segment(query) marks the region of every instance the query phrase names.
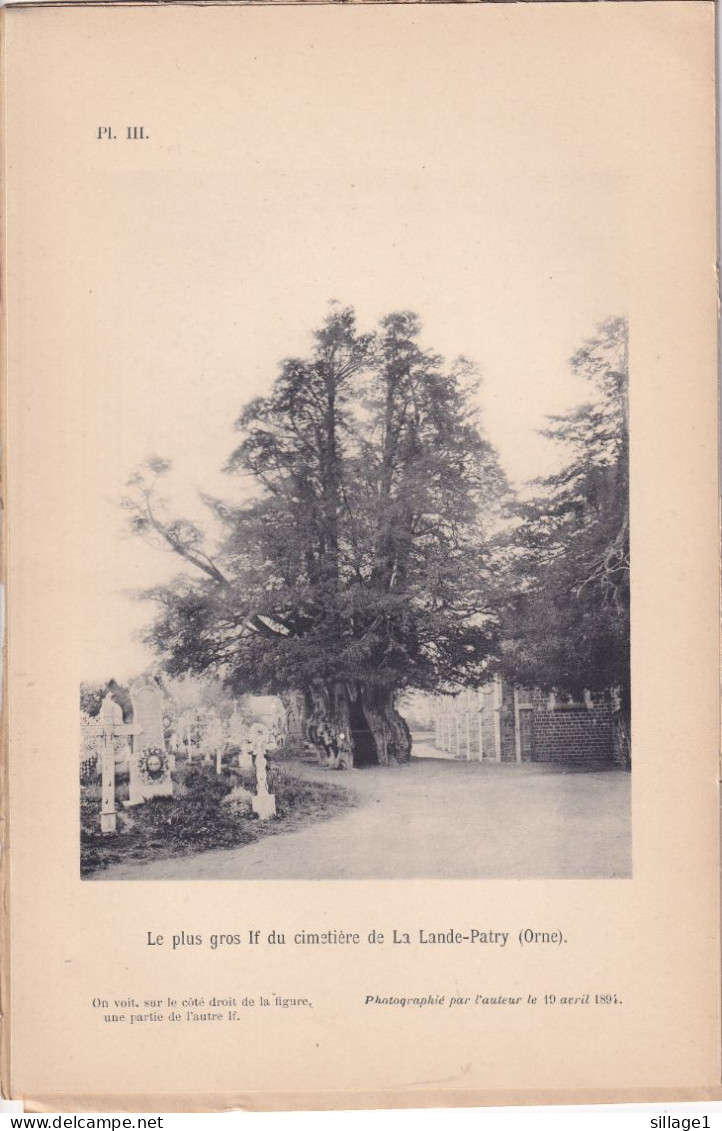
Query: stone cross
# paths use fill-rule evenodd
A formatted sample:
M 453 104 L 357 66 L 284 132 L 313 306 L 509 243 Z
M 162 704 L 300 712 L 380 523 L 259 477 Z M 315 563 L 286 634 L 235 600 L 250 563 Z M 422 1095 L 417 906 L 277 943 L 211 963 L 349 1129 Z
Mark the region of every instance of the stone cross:
M 191 738 L 190 719 L 188 714 L 184 713 L 180 717 L 178 721 L 179 735 L 179 739 L 180 745 L 185 746 L 186 755 L 186 759 L 189 764 L 192 760 L 192 749 Z
M 258 723 L 250 728 L 250 737 L 255 755 L 256 773 L 256 794 L 252 799 L 252 810 L 261 819 L 267 819 L 276 816 L 276 810 L 275 795 L 269 793 L 267 779 L 267 763 L 266 754 L 272 743 L 270 731 L 265 725 Z
M 102 778 L 101 832 L 112 834 L 116 832 L 115 781 L 115 737 L 136 735 L 140 729 L 136 725 L 123 723 L 122 709 L 109 692 L 103 700 L 97 722 L 88 724 L 87 729 L 89 733 L 102 736 L 101 768 Z
M 200 740 L 203 753 L 203 760 L 205 764 L 210 764 L 212 760 L 212 755 L 211 744 L 209 734 L 209 723 L 207 719 L 201 724 L 201 733 Z
M 224 733 L 222 721 L 218 717 L 212 716 L 208 721 L 206 728 L 205 739 L 208 760 L 213 754 L 215 757 L 215 766 L 217 775 L 221 773 L 221 767 L 224 744 Z
M 253 759 L 254 749 L 253 740 L 250 735 L 245 735 L 240 742 L 240 751 L 238 755 L 238 764 L 241 769 L 249 769 L 253 768 Z

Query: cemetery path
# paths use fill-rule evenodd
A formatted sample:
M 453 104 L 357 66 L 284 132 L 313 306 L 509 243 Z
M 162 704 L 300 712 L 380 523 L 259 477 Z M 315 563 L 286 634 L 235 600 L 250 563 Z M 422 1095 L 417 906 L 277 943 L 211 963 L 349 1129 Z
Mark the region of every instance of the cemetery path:
M 240 880 L 540 878 L 622 877 L 631 875 L 630 775 L 618 770 L 574 771 L 564 767 L 537 764 L 503 765 L 440 761 L 424 757 L 402 767 L 370 768 L 342 774 L 302 763 L 287 763 L 299 776 L 342 784 L 356 795 L 357 806 L 336 817 L 285 834 L 280 830 L 249 845 L 162 860 L 114 865 L 92 877 L 96 880 Z

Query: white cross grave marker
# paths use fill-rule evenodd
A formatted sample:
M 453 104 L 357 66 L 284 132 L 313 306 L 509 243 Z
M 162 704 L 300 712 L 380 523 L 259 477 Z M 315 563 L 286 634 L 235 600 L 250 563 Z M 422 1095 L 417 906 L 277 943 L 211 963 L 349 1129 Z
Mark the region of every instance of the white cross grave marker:
M 217 774 L 221 774 L 222 758 L 225 741 L 222 721 L 213 715 L 208 721 L 206 729 L 205 738 L 207 756 L 207 760 L 215 759 L 215 768 Z
M 140 728 L 133 724 L 123 724 L 122 709 L 109 692 L 104 698 L 98 718 L 98 722 L 87 724 L 88 733 L 102 736 L 102 752 L 101 757 L 102 779 L 101 833 L 115 834 L 117 821 L 115 802 L 115 755 L 114 738 L 121 736 L 132 736 L 139 733 Z

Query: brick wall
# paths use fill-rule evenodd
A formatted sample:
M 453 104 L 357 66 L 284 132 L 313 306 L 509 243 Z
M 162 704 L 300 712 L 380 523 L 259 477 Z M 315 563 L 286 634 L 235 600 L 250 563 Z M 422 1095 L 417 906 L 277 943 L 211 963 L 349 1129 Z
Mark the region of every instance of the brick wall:
M 595 696 L 591 709 L 585 703 L 569 705 L 557 701 L 555 708 L 550 706 L 548 695 L 536 689 L 532 692 L 533 712 L 533 760 L 545 762 L 576 761 L 614 761 L 611 705 L 607 695 Z
M 537 689 L 518 688 L 515 697 L 513 685 L 503 682 L 500 687 L 492 682 L 474 692 L 465 692 L 456 698 L 444 697 L 440 704 L 440 713 L 445 721 L 441 731 L 451 739 L 446 748 L 453 754 L 457 754 L 456 725 L 458 719 L 459 731 L 458 756 L 466 756 L 468 732 L 468 756 L 473 760 L 496 761 L 498 739 L 502 762 L 513 763 L 517 757 L 517 728 L 518 724 L 521 760 L 537 762 L 604 762 L 622 764 L 613 722 L 613 711 L 610 696 L 603 693 L 596 695 L 589 706 L 584 702 L 568 704 L 559 696 L 552 707 L 548 694 Z

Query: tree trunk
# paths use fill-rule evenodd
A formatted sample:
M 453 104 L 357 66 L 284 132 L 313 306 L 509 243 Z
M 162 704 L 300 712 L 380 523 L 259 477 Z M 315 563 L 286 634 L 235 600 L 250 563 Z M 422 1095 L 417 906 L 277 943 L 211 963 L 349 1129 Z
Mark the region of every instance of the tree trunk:
M 333 769 L 351 768 L 353 764 L 353 753 L 349 712 L 349 696 L 345 685 L 339 683 L 327 686 L 318 682 L 307 689 L 306 696 L 306 708 L 305 729 L 308 737 L 312 737 L 319 752 L 319 762 L 327 764 Z M 328 758 L 323 749 L 323 742 L 319 743 L 319 738 L 327 735 L 337 751 Z
M 393 691 L 362 682 L 359 686 L 359 698 L 361 710 L 375 747 L 377 764 L 385 765 L 409 762 L 411 754 L 411 735 L 407 724 L 395 707 Z
M 339 755 L 327 763 L 333 768 L 396 764 L 408 762 L 411 752 L 411 738 L 408 726 L 395 707 L 393 691 L 365 683 L 350 685 L 339 683 L 328 686 L 316 683 L 306 693 L 305 727 L 307 736 L 326 728 L 338 739 Z M 325 761 L 324 755 L 319 754 L 319 761 Z
M 616 761 L 627 771 L 631 770 L 631 701 L 630 690 L 627 685 L 617 689 L 617 708 L 613 714 L 613 742 Z

